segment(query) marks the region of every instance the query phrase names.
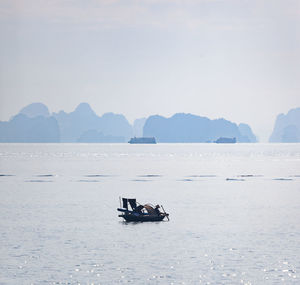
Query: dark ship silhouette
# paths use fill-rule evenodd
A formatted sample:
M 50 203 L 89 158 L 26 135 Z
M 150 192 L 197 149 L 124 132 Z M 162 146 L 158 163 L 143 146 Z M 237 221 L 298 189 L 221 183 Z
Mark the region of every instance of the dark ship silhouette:
M 135 138 L 131 138 L 128 142 L 128 143 L 133 144 L 156 144 L 156 141 L 154 137 L 133 137 Z
M 220 137 L 220 138 L 213 142 L 218 143 L 236 143 L 236 139 L 235 137 L 233 138 Z

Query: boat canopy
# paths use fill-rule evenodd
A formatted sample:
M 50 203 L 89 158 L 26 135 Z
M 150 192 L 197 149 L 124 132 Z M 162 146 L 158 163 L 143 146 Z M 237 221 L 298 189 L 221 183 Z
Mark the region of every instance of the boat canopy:
M 151 205 L 148 204 L 144 205 L 144 206 L 147 211 L 149 215 L 156 215 L 157 214 L 155 210 Z

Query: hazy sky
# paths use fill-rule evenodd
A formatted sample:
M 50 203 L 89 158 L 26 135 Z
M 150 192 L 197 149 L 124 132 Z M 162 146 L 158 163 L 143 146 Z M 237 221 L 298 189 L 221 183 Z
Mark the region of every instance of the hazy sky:
M 294 0 L 112 0 L 0 0 L 0 120 L 7 120 L 27 104 L 34 102 L 43 102 L 53 111 L 71 111 L 81 102 L 88 102 L 99 115 L 110 111 L 124 114 L 129 120 L 154 114 L 169 116 L 177 112 L 187 112 L 212 118 L 223 117 L 237 123 L 244 122 L 249 124 L 261 140 L 266 140 L 272 130 L 276 115 L 300 106 L 300 0 Z

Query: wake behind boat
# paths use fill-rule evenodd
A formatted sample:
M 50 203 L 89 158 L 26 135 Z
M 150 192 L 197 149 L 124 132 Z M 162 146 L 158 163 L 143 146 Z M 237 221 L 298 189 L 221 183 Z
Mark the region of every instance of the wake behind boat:
M 169 221 L 169 214 L 165 212 L 165 211 L 162 205 L 161 206 L 157 205 L 155 207 L 151 204 L 150 203 L 143 205 L 142 206 L 139 202 L 138 204 L 135 199 L 122 198 L 122 208 L 118 208 L 117 210 L 123 213 L 118 216 L 129 222 L 131 221 L 136 222 L 142 222 L 161 221 L 166 217 Z M 160 207 L 164 211 L 162 212 L 160 211 Z M 121 199 L 120 202 L 121 204 Z

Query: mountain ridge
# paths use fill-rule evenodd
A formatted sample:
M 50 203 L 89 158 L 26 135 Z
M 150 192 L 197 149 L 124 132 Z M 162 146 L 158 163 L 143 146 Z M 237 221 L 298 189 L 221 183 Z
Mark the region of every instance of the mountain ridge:
M 160 115 L 153 115 L 147 118 L 136 119 L 132 126 L 128 121 L 124 115 L 110 112 L 98 116 L 88 103 L 82 102 L 74 110 L 68 113 L 62 110 L 58 112 L 50 113 L 48 107 L 42 103 L 33 103 L 21 109 L 21 111 L 10 120 L 6 122 L 0 122 L 0 142 L 19 142 L 93 142 L 126 142 L 134 135 L 156 137 L 158 142 L 212 142 L 216 140 L 220 137 L 236 137 L 238 142 L 257 142 L 256 138 L 252 131 L 250 126 L 242 123 L 238 125 L 223 118 L 215 119 L 210 119 L 206 117 L 188 113 L 175 113 L 170 118 L 166 118 Z
M 273 131 L 269 139 L 269 142 L 280 142 L 287 143 L 300 142 L 300 106 L 299 108 L 295 108 L 291 109 L 286 114 L 280 113 L 282 114 L 277 115 L 274 126 Z
M 221 137 L 237 138 L 237 142 L 257 142 L 256 138 L 248 124 L 242 124 L 238 125 L 222 118 L 212 120 L 206 117 L 199 116 L 188 113 L 177 113 L 168 118 L 158 115 L 150 116 L 146 121 L 144 126 L 143 135 L 149 137 L 154 136 L 158 142 L 174 142 L 178 143 L 193 142 L 212 142 Z

